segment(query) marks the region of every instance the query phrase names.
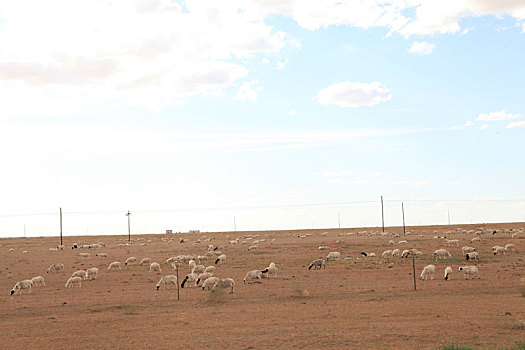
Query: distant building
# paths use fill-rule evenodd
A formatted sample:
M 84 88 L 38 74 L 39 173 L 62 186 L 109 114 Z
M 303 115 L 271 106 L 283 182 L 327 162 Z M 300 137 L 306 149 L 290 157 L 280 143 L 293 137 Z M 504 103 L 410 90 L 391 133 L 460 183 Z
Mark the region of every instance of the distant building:
M 189 230 L 189 233 L 200 233 L 200 230 Z
M 172 234 L 172 230 L 166 230 L 166 234 Z

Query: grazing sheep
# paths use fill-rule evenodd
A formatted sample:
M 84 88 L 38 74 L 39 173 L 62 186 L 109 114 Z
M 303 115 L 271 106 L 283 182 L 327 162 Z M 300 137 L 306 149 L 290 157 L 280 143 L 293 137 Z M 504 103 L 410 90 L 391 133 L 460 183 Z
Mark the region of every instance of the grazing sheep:
M 10 295 L 12 295 L 16 293 L 20 295 L 22 294 L 22 290 L 24 289 L 28 289 L 28 293 L 31 293 L 31 289 L 33 285 L 32 281 L 30 280 L 23 280 L 17 282 L 14 287 L 10 292 Z
M 481 238 L 479 237 L 475 237 L 471 239 L 471 243 L 478 242 L 482 241 L 481 240 Z
M 261 271 L 263 273 L 263 277 L 269 278 L 271 273 L 273 276 L 274 274 L 274 278 L 277 278 L 277 272 L 278 270 L 276 266 L 268 266 L 267 268 Z
M 64 264 L 59 263 L 51 265 L 47 270 L 46 273 L 56 273 L 60 271 L 64 268 Z
M 84 280 L 88 279 L 87 278 L 87 272 L 84 270 L 79 270 L 75 272 L 74 272 L 71 277 L 79 277 L 83 279 Z
M 464 255 L 470 252 L 475 252 L 476 250 L 476 248 L 467 246 L 463 246 L 462 248 L 462 252 Z
M 172 267 L 172 268 L 174 271 L 178 269 L 179 269 L 182 264 L 179 260 L 176 260 L 171 263 Z
M 230 288 L 230 290 L 229 294 L 233 294 L 233 289 L 235 284 L 233 279 L 229 278 L 225 278 L 227 279 L 221 279 L 215 283 L 213 287 L 212 286 L 212 291 L 215 290 L 219 289 L 217 288 L 225 289 Z
M 450 248 L 451 244 L 456 244 L 454 245 L 459 246 L 459 240 L 455 239 L 456 240 L 452 240 L 446 239 L 447 244 Z
M 181 284 L 181 288 L 185 288 L 184 287 L 186 283 L 187 282 L 196 282 L 198 279 L 198 275 L 194 273 L 191 273 L 187 275 L 186 274 L 185 278 Z
M 462 266 L 458 268 L 459 271 L 463 271 L 465 279 L 468 280 L 470 276 L 477 276 L 479 279 L 480 277 L 477 266 Z
M 97 274 L 98 276 L 99 269 L 95 267 L 91 267 L 93 268 L 89 268 L 86 272 L 87 272 L 87 279 L 89 280 L 93 280 L 97 279 Z
M 208 260 L 208 256 L 204 255 L 205 256 L 197 256 L 197 260 L 199 264 L 201 261 L 202 260 L 206 260 L 206 261 Z
M 257 283 L 262 283 L 262 271 L 260 270 L 252 270 L 247 273 L 243 281 L 244 284 L 248 283 L 249 284 L 253 283 L 252 280 L 258 280 Z
M 497 255 L 502 253 L 504 256 L 506 253 L 506 251 L 504 247 L 497 247 L 494 251 L 493 255 Z
M 87 258 L 91 255 L 88 253 L 80 253 L 78 254 L 80 257 Z
M 200 274 L 205 272 L 205 266 L 203 265 L 195 265 L 192 270 L 192 273 Z
M 451 267 L 447 267 L 445 270 L 444 277 L 445 280 L 449 280 L 451 275 L 453 271 Z
M 167 265 L 171 263 L 176 260 L 180 261 L 182 259 L 178 259 L 181 257 L 179 256 L 175 257 L 171 257 L 166 260 L 165 263 Z
M 465 257 L 466 257 L 466 261 L 473 260 L 477 260 L 475 261 L 479 262 L 479 254 L 476 252 L 469 252 L 471 253 L 467 253 Z
M 156 290 L 159 290 L 161 285 L 165 286 L 164 287 L 164 289 L 169 289 L 166 287 L 170 286 L 170 289 L 174 288 L 177 284 L 177 277 L 173 275 L 166 275 L 168 276 L 163 276 L 159 281 L 156 286 Z
M 78 285 L 79 289 L 81 287 L 81 283 L 82 279 L 81 277 L 72 277 L 68 279 L 65 285 L 65 288 L 72 288 L 75 286 L 73 285 Z
M 514 251 L 515 249 L 515 248 L 514 244 L 507 244 L 505 247 L 505 251 Z
M 326 250 L 331 249 L 327 246 L 319 246 L 318 249 L 321 250 Z
M 210 266 L 206 267 L 206 268 L 204 272 L 207 273 L 214 273 L 215 269 L 216 269 L 215 266 Z
M 56 251 L 59 249 L 55 248 L 49 248 L 49 251 Z
M 141 266 L 146 265 L 151 263 L 151 259 L 149 258 L 143 258 L 140 262 L 139 266 L 140 265 Z
M 202 290 L 208 289 L 206 290 L 208 290 L 212 288 L 219 280 L 219 278 L 215 277 L 210 277 L 205 280 L 202 285 Z
M 102 259 L 103 258 L 107 258 L 107 254 L 105 253 L 96 253 L 96 256 Z
M 448 256 L 448 258 L 452 258 L 452 255 L 445 249 L 437 249 L 432 255 L 433 259 L 435 257 L 437 262 L 438 259 L 446 259 Z
M 400 256 L 401 252 L 400 249 L 396 249 L 392 250 L 392 257 Z
M 45 287 L 45 282 L 43 277 L 41 276 L 36 276 L 31 279 L 31 281 L 34 287 Z
M 218 256 L 215 262 L 215 264 L 221 263 L 221 264 L 225 262 L 226 260 L 226 255 L 224 254 L 222 254 Z
M 120 261 L 116 261 L 114 262 L 113 262 L 109 265 L 107 269 L 108 271 L 115 270 L 121 270 L 121 263 Z
M 435 271 L 435 266 L 433 265 L 429 265 L 425 266 L 421 273 L 420 278 L 422 280 L 426 280 L 430 277 L 431 280 L 433 280 Z
M 195 281 L 195 286 L 198 286 L 201 281 L 203 282 L 209 278 L 214 276 L 213 275 L 212 273 L 201 273 L 201 275 L 200 273 L 196 282 Z
M 133 265 L 137 264 L 137 258 L 135 257 L 130 257 L 126 259 L 125 264 L 126 265 Z
M 161 272 L 161 268 L 159 263 L 154 262 L 150 264 L 149 271 L 150 272 L 156 271 Z
M 273 262 L 271 262 L 268 267 L 276 267 L 276 264 Z
M 339 252 L 331 252 L 327 255 L 326 260 L 326 261 L 335 260 L 339 260 L 341 257 L 341 253 Z
M 392 246 L 396 243 L 395 242 L 394 240 L 389 240 L 389 243 L 387 243 L 391 246 Z
M 392 250 L 387 250 L 383 252 L 382 255 L 383 258 L 387 258 L 392 256 Z
M 312 261 L 308 267 L 308 270 L 311 270 L 312 267 L 314 267 L 314 269 L 321 269 L 322 267 L 326 268 L 325 261 L 322 259 L 317 259 L 313 261 Z
M 407 250 L 403 250 L 402 255 L 401 253 L 401 258 L 408 258 L 410 254 L 410 252 L 407 248 Z
M 405 240 L 401 240 L 397 243 L 400 244 L 406 244 L 409 243 Z

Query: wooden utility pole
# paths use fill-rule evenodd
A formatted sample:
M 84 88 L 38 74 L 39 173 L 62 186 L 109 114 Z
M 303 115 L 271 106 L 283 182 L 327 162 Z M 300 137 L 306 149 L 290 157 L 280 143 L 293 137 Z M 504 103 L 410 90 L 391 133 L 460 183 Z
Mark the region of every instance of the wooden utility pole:
M 129 210 L 128 211 L 126 215 L 128 218 L 128 242 L 130 242 L 130 216 L 131 214 Z
M 338 211 L 338 224 L 339 230 L 341 228 L 340 219 L 340 214 Z
M 385 229 L 384 231 L 384 211 L 383 200 L 383 196 L 381 196 L 381 202 L 382 218 L 382 231 L 384 234 Z
M 60 245 L 63 245 L 63 241 L 62 228 L 62 209 L 60 206 Z
M 179 273 L 179 267 L 176 266 L 176 270 L 177 284 L 177 300 L 180 300 L 179 283 L 179 276 L 178 271 Z
M 404 211 L 404 205 L 402 201 L 402 209 L 403 225 L 403 230 L 405 236 L 406 234 L 405 220 Z
M 416 284 L 415 269 L 415 257 L 413 257 L 413 276 L 414 290 L 416 290 Z
M 447 209 L 448 219 L 448 224 L 450 227 L 450 213 L 449 209 Z

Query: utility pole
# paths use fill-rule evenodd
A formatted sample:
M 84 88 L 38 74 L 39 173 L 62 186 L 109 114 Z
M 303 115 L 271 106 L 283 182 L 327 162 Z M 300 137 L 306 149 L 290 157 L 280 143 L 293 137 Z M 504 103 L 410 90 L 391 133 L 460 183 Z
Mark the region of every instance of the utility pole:
M 413 276 L 414 290 L 416 290 L 416 284 L 415 269 L 415 257 L 413 257 Z
M 62 209 L 60 206 L 60 245 L 63 245 L 62 227 Z
M 340 219 L 340 214 L 338 211 L 338 224 L 339 230 L 341 228 Z
M 450 227 L 450 211 L 451 210 L 447 209 L 448 217 L 448 224 Z
M 384 231 L 384 209 L 383 200 L 383 196 L 381 196 L 381 203 L 382 219 L 382 231 L 384 234 L 385 229 Z
M 405 220 L 404 209 L 404 205 L 402 201 L 402 209 L 403 225 L 403 230 L 405 236 L 406 234 Z
M 129 210 L 128 211 L 126 214 L 126 215 L 128 218 L 128 242 L 130 242 L 130 216 L 131 214 Z

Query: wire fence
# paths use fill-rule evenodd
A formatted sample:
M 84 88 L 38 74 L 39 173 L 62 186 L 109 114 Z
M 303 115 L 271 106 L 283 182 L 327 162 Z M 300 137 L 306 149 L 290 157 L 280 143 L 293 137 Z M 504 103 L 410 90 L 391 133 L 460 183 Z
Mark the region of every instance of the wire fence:
M 192 229 L 206 232 L 276 230 L 322 228 L 382 227 L 382 214 L 381 201 L 377 200 L 277 205 L 242 206 L 199 208 L 131 209 L 131 234 L 165 233 L 167 229 L 176 232 L 187 232 Z M 402 226 L 402 202 L 404 207 L 405 222 L 407 226 L 461 224 L 503 222 L 525 222 L 525 199 L 457 200 L 427 200 L 423 199 L 399 200 L 384 200 L 384 226 Z M 69 211 L 63 207 L 63 232 L 65 236 L 88 235 L 128 234 L 127 209 L 100 211 Z M 10 213 L 0 214 L 0 237 L 24 237 L 55 236 L 59 234 L 60 226 L 59 208 L 56 212 L 28 213 Z

